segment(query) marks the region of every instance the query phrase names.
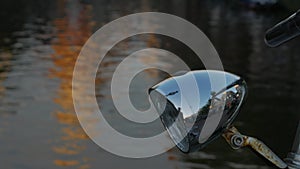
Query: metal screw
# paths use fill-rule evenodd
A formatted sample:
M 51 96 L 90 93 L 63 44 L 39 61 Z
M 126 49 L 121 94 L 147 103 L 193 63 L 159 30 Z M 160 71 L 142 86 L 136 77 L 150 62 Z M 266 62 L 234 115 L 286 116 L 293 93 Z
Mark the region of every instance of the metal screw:
M 242 136 L 240 135 L 233 135 L 231 139 L 231 141 L 232 145 L 233 145 L 238 148 L 242 147 L 244 143 L 244 140 Z

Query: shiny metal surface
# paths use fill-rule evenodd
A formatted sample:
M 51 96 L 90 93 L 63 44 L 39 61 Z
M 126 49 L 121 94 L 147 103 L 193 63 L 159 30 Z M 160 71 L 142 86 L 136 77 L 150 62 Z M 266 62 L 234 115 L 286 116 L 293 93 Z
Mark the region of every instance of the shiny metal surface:
M 200 71 L 192 71 L 180 76 L 173 77 L 165 80 L 149 89 L 150 97 L 157 110 L 161 115 L 161 120 L 168 131 L 172 139 L 180 150 L 186 153 L 195 151 L 201 149 L 216 138 L 221 135 L 224 130 L 230 125 L 236 116 L 245 96 L 247 92 L 246 82 L 238 76 L 226 72 L 210 70 L 202 70 Z

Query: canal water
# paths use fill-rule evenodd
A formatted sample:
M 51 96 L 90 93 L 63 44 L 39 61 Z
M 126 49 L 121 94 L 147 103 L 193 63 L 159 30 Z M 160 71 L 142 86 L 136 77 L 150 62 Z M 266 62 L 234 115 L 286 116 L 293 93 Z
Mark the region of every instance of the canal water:
M 135 1 L 81 0 L 47 0 L 41 1 L 27 0 L 1 1 L 0 6 L 0 74 L 0 168 L 25 169 L 37 168 L 50 169 L 54 168 L 87 169 L 101 168 L 108 169 L 150 169 L 154 168 L 187 169 L 267 169 L 272 167 L 248 149 L 232 150 L 223 139 L 219 139 L 201 151 L 186 155 L 174 148 L 163 154 L 145 159 L 132 159 L 116 156 L 100 148 L 85 134 L 78 121 L 74 110 L 72 96 L 72 77 L 74 65 L 82 47 L 90 36 L 102 26 L 115 19 L 132 13 L 153 11 L 173 14 L 186 19 L 194 24 L 204 32 L 212 42 L 219 54 L 225 70 L 240 75 L 246 79 L 249 89 L 247 100 L 234 124 L 243 133 L 257 137 L 262 140 L 283 158 L 291 148 L 294 134 L 300 115 L 300 88 L 300 40 L 296 39 L 277 48 L 272 49 L 266 46 L 263 38 L 266 30 L 293 12 L 281 8 L 256 10 L 228 1 L 182 1 L 172 0 L 168 1 L 148 0 Z M 110 92 L 111 77 L 120 62 L 128 55 L 141 49 L 152 47 L 165 49 L 176 54 L 186 62 L 193 70 L 204 69 L 203 64 L 188 47 L 176 40 L 165 36 L 150 34 L 129 37 L 116 45 L 107 55 L 101 64 L 101 69 L 97 73 L 95 90 L 98 104 L 107 119 L 115 129 L 134 137 L 152 136 L 164 130 L 159 121 L 144 125 L 135 125 L 123 119 L 113 105 Z M 130 87 L 130 95 L 132 103 L 137 109 L 144 110 L 149 107 L 149 101 L 145 91 L 150 86 L 166 78 L 167 74 L 153 69 L 138 73 Z M 159 62 L 172 69 L 173 60 L 164 60 L 153 54 L 149 58 L 137 62 Z M 92 64 L 93 61 L 85 61 Z

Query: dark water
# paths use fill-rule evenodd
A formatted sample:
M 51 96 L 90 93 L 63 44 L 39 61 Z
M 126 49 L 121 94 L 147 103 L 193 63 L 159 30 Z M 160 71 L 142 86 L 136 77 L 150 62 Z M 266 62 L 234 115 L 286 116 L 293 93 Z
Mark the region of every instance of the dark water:
M 105 168 L 109 169 L 122 168 L 184 168 L 189 169 L 232 168 L 241 169 L 270 168 L 267 163 L 258 157 L 248 149 L 233 151 L 221 138 L 202 151 L 188 155 L 183 154 L 174 148 L 170 151 L 161 155 L 146 159 L 130 159 L 118 157 L 103 150 L 90 140 L 80 127 L 73 107 L 71 83 L 74 64 L 83 44 L 95 31 L 108 22 L 125 15 L 137 12 L 154 11 L 169 13 L 185 18 L 200 28 L 210 39 L 219 53 L 224 66 L 225 70 L 239 75 L 245 78 L 249 87 L 249 93 L 247 101 L 235 123 L 241 132 L 260 138 L 282 157 L 285 157 L 291 146 L 299 115 L 300 58 L 299 39 L 294 40 L 276 49 L 268 48 L 263 42 L 264 32 L 271 26 L 291 13 L 286 10 L 279 9 L 257 11 L 228 2 L 208 1 L 150 1 L 145 0 L 129 2 L 121 1 L 96 0 L 70 1 L 65 0 L 49 1 L 20 0 L 0 2 L 0 80 L 0 168 L 76 168 L 80 169 L 95 168 Z M 122 122 L 111 103 L 109 83 L 111 75 L 118 64 L 129 54 L 140 49 L 148 47 L 157 47 L 166 49 L 178 55 L 194 69 L 203 69 L 202 64 L 187 47 L 171 38 L 149 34 L 136 36 L 125 40 L 119 44 L 110 52 L 101 65 L 105 69 L 98 73 L 96 81 L 96 92 L 99 106 L 103 108 L 107 118 L 122 132 L 122 128 L 115 124 L 124 125 L 128 122 Z M 165 78 L 166 74 L 155 71 L 146 71 L 138 75 L 135 83 L 131 86 L 133 106 L 142 109 L 149 107 L 144 89 Z M 162 130 L 161 125 L 154 130 L 145 130 L 146 126 L 137 129 L 132 134 L 141 133 L 152 135 Z

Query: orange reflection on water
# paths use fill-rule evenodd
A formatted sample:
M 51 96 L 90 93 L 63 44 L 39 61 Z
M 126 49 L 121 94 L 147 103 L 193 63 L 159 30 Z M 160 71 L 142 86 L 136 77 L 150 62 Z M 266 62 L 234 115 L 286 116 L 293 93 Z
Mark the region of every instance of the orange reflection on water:
M 68 160 L 70 161 L 62 160 L 55 160 L 54 163 L 59 166 L 74 166 L 79 164 L 79 162 L 75 160 Z
M 72 92 L 72 76 L 75 63 L 82 46 L 90 36 L 92 31 L 93 23 L 91 20 L 91 14 L 92 6 L 82 4 L 77 1 L 64 1 L 58 5 L 64 14 L 66 12 L 66 17 L 55 19 L 53 23 L 57 30 L 57 41 L 52 46 L 55 52 L 52 56 L 52 58 L 55 68 L 50 70 L 51 78 L 57 78 L 60 80 L 60 84 L 58 92 L 58 96 L 53 101 L 61 106 L 62 110 L 54 112 L 55 117 L 62 126 L 61 131 L 62 136 L 56 146 L 52 147 L 52 150 L 62 158 L 54 160 L 54 165 L 83 169 L 90 168 L 88 164 L 88 158 L 82 157 L 81 152 L 85 150 L 85 147 L 81 141 L 88 139 L 88 137 L 79 125 L 77 117 L 73 107 Z

